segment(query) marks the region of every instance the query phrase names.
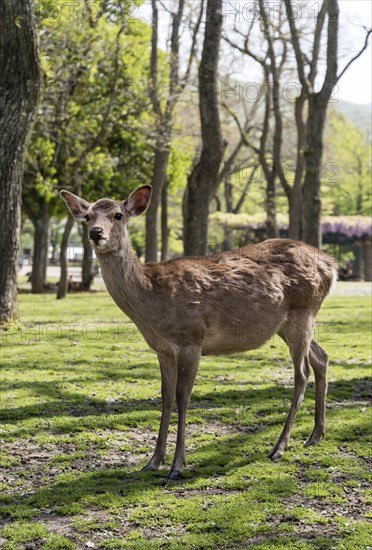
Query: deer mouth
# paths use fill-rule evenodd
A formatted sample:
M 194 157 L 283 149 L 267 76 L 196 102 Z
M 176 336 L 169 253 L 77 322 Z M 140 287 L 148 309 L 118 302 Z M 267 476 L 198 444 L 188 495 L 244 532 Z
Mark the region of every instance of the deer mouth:
M 99 248 L 103 247 L 106 243 L 108 239 L 106 238 L 102 238 L 102 237 L 98 239 L 90 239 L 92 244 L 94 244 L 95 247 Z

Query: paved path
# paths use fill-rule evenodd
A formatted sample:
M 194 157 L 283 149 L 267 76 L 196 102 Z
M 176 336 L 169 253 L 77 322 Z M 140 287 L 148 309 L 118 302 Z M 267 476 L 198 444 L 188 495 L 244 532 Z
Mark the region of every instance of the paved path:
M 349 281 L 351 282 L 338 281 L 335 292 L 334 294 L 340 296 L 372 296 L 372 283 L 368 282 L 361 282 Z M 47 273 L 47 280 L 58 280 L 60 275 L 60 268 L 57 266 L 48 266 Z M 68 271 L 73 277 L 74 281 L 81 281 L 81 267 L 69 267 Z M 97 276 L 94 281 L 94 287 L 98 289 L 104 288 L 104 284 L 101 276 Z M 22 267 L 21 275 L 24 275 L 32 270 L 30 264 Z
M 344 296 L 372 296 L 372 283 L 370 282 L 342 281 L 338 281 L 336 286 L 335 295 Z

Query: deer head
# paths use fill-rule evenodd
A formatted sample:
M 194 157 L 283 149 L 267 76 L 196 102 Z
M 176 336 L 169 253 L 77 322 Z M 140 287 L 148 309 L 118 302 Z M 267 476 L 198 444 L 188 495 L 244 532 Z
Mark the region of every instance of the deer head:
M 74 219 L 87 224 L 89 239 L 95 251 L 99 253 L 115 252 L 120 249 L 123 241 L 127 235 L 126 228 L 128 221 L 131 217 L 137 216 L 145 212 L 150 202 L 152 191 L 151 185 L 144 185 L 131 193 L 129 197 L 122 202 L 118 202 L 104 198 L 99 200 L 94 203 L 90 203 L 68 191 L 62 190 L 61 195 Z

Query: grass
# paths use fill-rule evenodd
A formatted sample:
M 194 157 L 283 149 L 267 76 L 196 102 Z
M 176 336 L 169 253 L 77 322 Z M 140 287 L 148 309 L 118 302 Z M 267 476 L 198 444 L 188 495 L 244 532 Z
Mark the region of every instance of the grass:
M 340 550 L 371 548 L 370 511 L 372 500 L 368 462 L 371 458 L 369 399 L 371 395 L 370 374 L 370 302 L 366 296 L 336 296 L 327 300 L 318 319 L 316 338 L 331 353 L 326 438 L 318 447 L 304 448 L 303 443 L 313 428 L 314 386 L 312 377 L 293 431 L 290 448 L 281 461 L 272 463 L 265 457 L 280 434 L 292 394 L 292 368 L 285 345 L 276 337 L 260 349 L 248 354 L 203 358 L 190 405 L 187 430 L 188 465 L 181 483 L 163 485 L 163 480 L 170 465 L 175 444 L 176 414 L 171 425 L 169 451 L 164 469 L 154 474 L 138 472 L 154 449 L 160 414 L 160 376 L 155 355 L 148 348 L 132 323 L 122 315 L 105 292 L 90 295 L 74 295 L 63 301 L 56 301 L 53 295 L 36 296 L 25 294 L 20 295 L 22 322 L 2 334 L 2 404 L 0 502 L 1 525 L 0 544 L 3 549 L 35 548 L 56 549 L 99 548 L 103 549 L 210 548 L 304 549 L 332 548 Z

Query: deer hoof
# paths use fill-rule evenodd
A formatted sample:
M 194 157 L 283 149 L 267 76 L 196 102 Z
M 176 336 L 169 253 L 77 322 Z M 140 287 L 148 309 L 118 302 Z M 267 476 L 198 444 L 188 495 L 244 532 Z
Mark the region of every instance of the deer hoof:
M 171 470 L 166 480 L 166 482 L 168 482 L 179 481 L 182 477 L 182 472 L 179 470 L 174 469 L 172 470 Z
M 273 461 L 278 460 L 283 457 L 284 451 L 282 450 L 278 450 L 275 448 L 269 453 L 268 458 L 271 459 Z
M 319 444 L 320 440 L 321 440 L 322 436 L 318 437 L 313 437 L 312 435 L 308 441 L 304 443 L 304 447 L 307 447 Z
M 274 461 L 278 460 L 282 458 L 284 453 L 279 451 L 276 452 L 270 456 L 268 457 L 273 461 Z
M 148 464 L 140 470 L 142 472 L 155 471 L 158 469 L 156 468 L 150 464 Z
M 319 432 L 317 433 L 313 432 L 308 441 L 305 443 L 304 444 L 305 447 L 312 446 L 318 444 L 323 437 L 324 439 L 324 432 Z

